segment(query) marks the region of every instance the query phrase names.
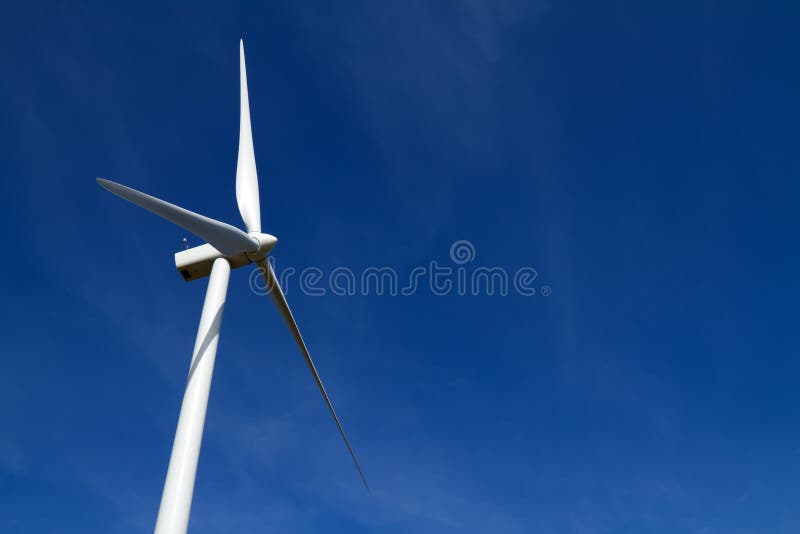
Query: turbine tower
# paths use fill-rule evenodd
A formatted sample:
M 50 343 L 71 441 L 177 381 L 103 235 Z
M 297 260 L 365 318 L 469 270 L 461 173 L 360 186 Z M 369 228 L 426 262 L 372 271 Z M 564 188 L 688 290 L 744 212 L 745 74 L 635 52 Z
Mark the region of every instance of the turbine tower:
M 201 316 L 155 528 L 156 534 L 182 534 L 187 530 L 209 393 L 230 273 L 232 269 L 255 263 L 263 276 L 269 296 L 294 338 L 341 435 L 364 485 L 369 490 L 366 480 L 314 364 L 273 269 L 267 261 L 268 255 L 277 242 L 277 237 L 261 232 L 259 193 L 251 125 L 243 43 L 240 39 L 240 133 L 236 179 L 236 197 L 239 210 L 247 231 L 193 212 L 115 182 L 98 178 L 99 185 L 118 196 L 167 220 L 205 240 L 206 244 L 175 253 L 175 266 L 186 281 L 210 277 Z

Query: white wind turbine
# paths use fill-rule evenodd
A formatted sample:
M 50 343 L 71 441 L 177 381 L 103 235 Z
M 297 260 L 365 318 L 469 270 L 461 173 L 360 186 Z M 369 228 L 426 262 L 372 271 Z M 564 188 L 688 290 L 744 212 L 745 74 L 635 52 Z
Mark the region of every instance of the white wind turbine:
M 267 257 L 278 238 L 261 232 L 259 194 L 251 127 L 243 43 L 240 40 L 240 133 L 236 181 L 236 197 L 240 213 L 247 229 L 247 233 L 233 226 L 201 215 L 114 182 L 98 178 L 99 185 L 118 196 L 167 220 L 204 239 L 208 243 L 175 254 L 176 267 L 186 281 L 210 277 L 199 326 L 155 529 L 156 534 L 185 533 L 187 529 L 208 399 L 230 270 L 255 262 L 260 269 L 273 303 L 294 337 L 342 437 L 363 483 L 368 488 L 366 480 L 325 389 Z

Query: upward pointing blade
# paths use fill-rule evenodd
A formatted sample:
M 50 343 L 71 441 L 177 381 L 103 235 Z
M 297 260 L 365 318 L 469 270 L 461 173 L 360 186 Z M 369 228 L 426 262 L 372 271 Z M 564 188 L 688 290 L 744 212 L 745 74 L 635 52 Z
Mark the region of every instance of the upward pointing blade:
M 239 210 L 248 232 L 261 232 L 259 194 L 250 116 L 246 69 L 245 64 L 243 41 L 240 39 L 240 132 L 236 182 L 236 196 Z
M 292 334 L 303 355 L 308 366 L 341 435 L 358 472 L 367 490 L 369 489 L 366 479 L 359 465 L 353 450 L 338 418 L 302 337 L 296 322 L 293 317 L 290 309 L 272 268 L 266 260 L 260 260 L 258 265 L 264 278 L 269 295 Z
M 228 224 L 203 216 L 136 190 L 108 180 L 97 178 L 97 184 L 116 195 L 167 220 L 205 240 L 225 255 L 233 255 L 257 250 L 259 246 L 259 241 L 248 235 L 241 230 Z

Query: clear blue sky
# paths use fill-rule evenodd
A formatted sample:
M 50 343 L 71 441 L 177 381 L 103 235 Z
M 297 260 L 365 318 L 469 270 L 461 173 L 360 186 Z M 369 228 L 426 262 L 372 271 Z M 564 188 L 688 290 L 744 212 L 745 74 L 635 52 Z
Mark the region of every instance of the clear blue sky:
M 434 260 L 447 265 L 451 242 L 469 239 L 477 250 L 473 265 L 535 268 L 551 296 L 436 296 L 425 290 L 407 297 L 312 297 L 290 289 L 291 304 L 374 491 L 367 496 L 295 346 L 269 301 L 248 289 L 248 269 L 232 272 L 190 527 L 191 532 L 679 534 L 795 533 L 800 531 L 799 261 L 800 15 L 790 2 L 498 2 L 292 2 L 232 7 L 195 2 L 165 6 L 16 2 L 0 7 L 0 221 L 3 231 L 0 381 L 0 532 L 137 533 L 153 528 L 206 282 L 184 283 L 171 263 L 185 233 L 99 189 L 95 176 L 110 178 L 240 226 L 233 187 L 238 137 L 238 39 L 245 36 L 264 229 L 278 236 L 277 264 L 320 268 L 390 266 L 403 273 Z

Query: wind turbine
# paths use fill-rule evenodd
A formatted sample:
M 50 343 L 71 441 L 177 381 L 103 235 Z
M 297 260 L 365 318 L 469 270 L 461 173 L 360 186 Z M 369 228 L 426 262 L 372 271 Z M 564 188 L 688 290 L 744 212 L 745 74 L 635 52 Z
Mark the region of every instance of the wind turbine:
M 175 253 L 175 265 L 186 281 L 210 277 L 203 307 L 155 529 L 156 534 L 185 533 L 187 529 L 209 393 L 230 273 L 232 269 L 255 263 L 260 270 L 273 303 L 292 334 L 335 422 L 364 485 L 369 489 L 365 478 L 315 366 L 272 267 L 267 261 L 268 255 L 277 242 L 277 237 L 261 232 L 259 193 L 251 126 L 243 42 L 240 39 L 240 133 L 236 179 L 236 196 L 239 210 L 247 231 L 193 212 L 115 182 L 98 178 L 98 184 L 114 194 L 171 222 L 205 240 L 206 244 Z

